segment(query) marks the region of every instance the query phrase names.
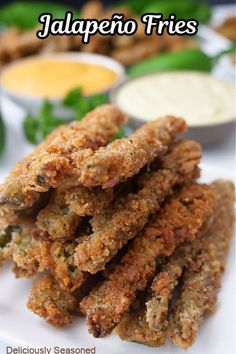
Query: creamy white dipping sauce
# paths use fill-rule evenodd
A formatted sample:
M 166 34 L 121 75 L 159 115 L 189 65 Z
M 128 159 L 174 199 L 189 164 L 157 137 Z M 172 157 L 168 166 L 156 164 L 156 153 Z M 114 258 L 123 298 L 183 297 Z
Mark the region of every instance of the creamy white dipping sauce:
M 185 118 L 189 126 L 198 126 L 221 123 L 235 119 L 235 92 L 232 84 L 217 79 L 206 73 L 193 72 L 187 71 L 176 72 L 154 73 L 150 75 L 142 76 L 132 79 L 119 88 L 114 98 L 115 104 L 126 113 L 132 117 L 142 120 L 148 121 L 167 114 L 178 116 Z

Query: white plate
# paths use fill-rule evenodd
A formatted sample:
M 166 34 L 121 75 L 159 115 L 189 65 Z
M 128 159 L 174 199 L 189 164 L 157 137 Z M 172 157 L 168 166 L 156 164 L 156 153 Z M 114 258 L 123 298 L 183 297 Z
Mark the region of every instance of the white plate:
M 8 266 L 0 270 L 0 354 L 5 354 L 5 348 L 1 346 L 1 341 L 8 345 L 16 345 L 37 347 L 42 346 L 52 347 L 56 346 L 67 347 L 96 347 L 96 354 L 149 354 L 153 353 L 168 354 L 184 353 L 181 349 L 173 346 L 169 343 L 160 348 L 151 348 L 133 343 L 123 342 L 115 335 L 111 335 L 103 339 L 95 339 L 88 334 L 84 319 L 76 319 L 72 325 L 65 329 L 56 329 L 49 325 L 32 313 L 27 310 L 25 306 L 32 281 L 23 279 L 15 279 Z M 232 244 L 225 273 L 222 282 L 222 288 L 219 294 L 217 311 L 206 319 L 201 327 L 195 344 L 189 349 L 188 354 L 220 354 L 224 353 L 235 354 L 234 337 L 235 290 L 234 283 L 235 278 L 234 249 Z M 17 160 L 30 151 L 32 147 L 26 142 L 20 130 L 23 113 L 8 101 L 4 101 L 2 106 L 5 120 L 8 127 L 8 140 L 6 152 L 0 163 L 0 181 L 5 177 Z M 233 167 L 234 162 L 233 155 L 233 142 L 222 146 L 216 146 L 205 153 L 202 160 L 213 162 L 203 164 L 202 181 L 209 182 L 218 178 L 234 178 Z
M 126 354 L 171 353 L 176 354 L 184 352 L 180 348 L 174 347 L 170 343 L 158 349 L 132 343 L 122 342 L 116 335 L 111 335 L 103 339 L 95 339 L 88 334 L 84 318 L 77 318 L 72 325 L 65 329 L 56 329 L 49 325 L 32 313 L 27 310 L 25 306 L 32 281 L 23 279 L 16 280 L 10 270 L 10 266 L 6 266 L 0 272 L 0 282 L 1 286 L 0 297 L 0 341 L 3 341 L 9 345 L 16 345 L 38 347 L 46 346 L 53 348 L 54 346 L 67 347 L 96 347 L 96 354 Z M 217 309 L 215 313 L 207 318 L 201 327 L 195 344 L 189 349 L 188 353 L 193 354 L 220 354 L 224 353 L 231 354 L 235 353 L 234 340 L 234 302 L 235 294 L 234 281 L 235 277 L 234 256 L 234 249 L 233 243 L 229 254 L 227 267 L 222 282 L 222 288 L 219 293 Z M 209 182 L 217 178 L 228 178 L 228 175 L 223 171 L 211 167 L 207 165 L 203 165 L 202 181 Z

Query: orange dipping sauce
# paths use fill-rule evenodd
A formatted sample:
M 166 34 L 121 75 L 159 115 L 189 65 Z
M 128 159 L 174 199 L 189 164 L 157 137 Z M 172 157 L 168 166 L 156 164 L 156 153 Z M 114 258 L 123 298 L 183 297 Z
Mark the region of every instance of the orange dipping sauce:
M 1 79 L 5 88 L 19 94 L 23 94 L 33 96 L 38 96 L 49 99 L 54 98 L 62 98 L 71 90 L 80 86 L 84 95 L 90 95 L 105 91 L 111 87 L 118 79 L 118 74 L 114 71 L 104 66 L 91 63 L 87 63 L 69 59 L 64 59 L 57 60 L 50 58 L 45 58 L 29 59 L 12 65 L 4 72 Z

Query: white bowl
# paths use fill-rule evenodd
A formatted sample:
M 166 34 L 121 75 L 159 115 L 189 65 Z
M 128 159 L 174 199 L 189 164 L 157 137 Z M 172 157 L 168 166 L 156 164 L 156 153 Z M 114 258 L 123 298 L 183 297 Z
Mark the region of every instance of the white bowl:
M 140 81 L 143 78 L 153 77 L 154 75 L 158 76 L 168 74 L 183 74 L 187 75 L 189 74 L 200 75 L 203 77 L 211 77 L 209 73 L 194 72 L 188 71 L 181 72 L 182 71 L 165 72 L 146 74 L 130 78 L 125 80 L 109 92 L 110 102 L 125 112 L 129 118 L 129 124 L 132 128 L 136 129 L 151 120 L 152 117 L 145 119 L 141 117 L 141 111 L 137 109 L 136 102 L 142 97 L 147 98 L 146 87 L 144 83 L 140 89 L 140 86 L 131 92 L 126 92 L 126 98 L 128 96 L 127 105 L 122 105 L 117 98 L 120 91 L 136 80 Z M 208 145 L 216 143 L 226 138 L 231 132 L 235 130 L 235 124 L 236 124 L 234 107 L 232 105 L 232 111 L 226 119 L 215 122 L 210 122 L 208 121 L 196 123 L 187 120 L 188 130 L 185 136 L 191 139 L 195 139 L 203 145 Z M 173 112 L 169 112 L 167 107 L 167 114 L 171 114 L 188 118 L 188 116 L 186 115 Z M 224 83 L 224 81 L 212 77 L 213 80 Z M 147 102 L 156 105 L 153 99 Z M 171 101 L 171 95 L 169 91 L 168 93 Z M 197 104 L 201 105 L 200 100 Z M 197 97 L 194 96 L 197 103 Z M 158 117 L 158 115 L 153 115 L 154 117 Z M 133 112 L 135 107 L 136 113 Z M 165 114 L 164 111 L 160 116 Z M 162 90 L 158 86 L 157 89 Z M 174 87 L 174 81 L 172 86 Z
M 126 75 L 124 67 L 118 62 L 108 57 L 101 55 L 87 53 L 73 52 L 67 53 L 59 53 L 43 55 L 44 56 L 37 55 L 18 60 L 8 65 L 2 70 L 0 78 L 0 88 L 2 93 L 33 116 L 36 116 L 45 98 L 40 96 L 36 96 L 17 93 L 4 86 L 1 77 L 9 70 L 14 66 L 27 61 L 38 58 L 47 58 L 56 60 L 71 59 L 76 61 L 81 62 L 100 65 L 109 69 L 113 71 L 118 75 L 118 79 L 111 88 L 113 88 L 118 85 L 125 79 Z M 67 119 L 73 118 L 73 112 L 63 106 L 61 98 L 54 97 L 47 100 L 52 103 L 54 107 L 54 111 L 58 118 L 62 118 Z M 99 92 L 97 93 L 108 93 L 110 89 Z

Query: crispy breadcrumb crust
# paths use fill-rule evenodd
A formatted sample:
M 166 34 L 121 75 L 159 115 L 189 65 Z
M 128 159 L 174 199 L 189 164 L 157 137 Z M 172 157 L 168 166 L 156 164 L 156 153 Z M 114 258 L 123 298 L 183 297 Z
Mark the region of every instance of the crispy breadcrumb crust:
M 196 169 L 200 159 L 201 154 L 199 145 L 191 141 L 182 141 L 177 144 L 172 151 L 163 158 L 162 168 L 156 171 L 148 171 L 138 177 L 137 182 L 140 188 L 136 193 L 129 193 L 126 197 L 117 199 L 112 206 L 91 220 L 91 224 L 93 229 L 93 234 L 89 235 L 76 249 L 75 262 L 81 270 L 87 271 L 93 274 L 100 270 L 104 269 L 105 265 L 118 251 L 122 247 L 139 232 L 142 230 L 148 220 L 150 214 L 154 213 L 159 209 L 161 204 L 167 196 L 172 194 L 175 185 L 181 184 L 185 181 L 190 180 L 196 175 Z
M 119 322 L 122 316 L 128 309 L 135 297 L 137 290 L 143 290 L 146 286 L 149 279 L 155 274 L 156 262 L 157 257 L 162 255 L 169 256 L 173 253 L 177 245 L 187 240 L 194 240 L 204 228 L 211 218 L 217 203 L 217 195 L 211 186 L 194 184 L 185 188 L 175 195 L 161 208 L 159 212 L 145 228 L 135 239 L 127 254 L 121 260 L 115 269 L 101 285 L 92 290 L 90 294 L 82 300 L 80 306 L 83 313 L 87 315 L 87 322 L 89 327 L 89 331 L 96 337 L 104 336 L 110 332 Z
M 150 293 L 148 301 L 146 303 L 146 319 L 150 328 L 159 331 L 165 330 L 169 324 L 168 320 L 169 306 L 174 292 L 180 280 L 185 268 L 193 265 L 194 258 L 201 248 L 202 242 L 202 238 L 207 237 L 208 231 L 217 214 L 215 212 L 213 216 L 207 224 L 202 233 L 194 240 L 190 242 L 185 242 L 177 248 L 173 255 L 167 258 L 165 264 L 159 269 L 150 286 Z
M 76 238 L 75 237 L 75 233 L 76 229 L 81 222 L 81 218 L 72 211 L 67 205 L 65 199 L 65 191 L 64 187 L 59 187 L 53 191 L 49 202 L 44 209 L 43 209 L 38 213 L 37 218 L 36 226 L 37 228 L 36 233 L 38 234 L 37 237 L 41 237 L 47 239 L 51 239 L 57 241 L 64 241 Z
M 12 258 L 12 245 L 11 241 L 12 235 L 12 227 L 8 226 L 7 228 L 1 230 L 0 233 L 0 267 L 2 267 L 4 263 Z
M 163 268 L 160 273 L 157 274 L 153 281 L 151 285 L 151 298 L 147 301 L 146 306 L 146 320 L 150 329 L 158 331 L 164 331 L 168 325 L 168 321 L 167 319 L 169 307 L 169 302 L 173 294 L 173 292 L 178 283 L 180 277 L 181 277 L 186 261 L 185 254 L 177 249 L 176 253 L 179 255 L 177 257 L 175 253 L 167 262 L 167 263 Z M 191 247 L 189 247 L 189 251 L 191 251 Z
M 0 185 L 0 205 L 10 207 L 13 209 L 23 209 L 32 206 L 38 200 L 39 196 L 38 194 L 29 193 L 24 195 L 21 190 L 22 184 L 21 186 L 20 176 L 24 176 L 28 171 L 28 166 L 30 162 L 33 158 L 41 153 L 47 146 L 51 144 L 54 139 L 59 135 L 63 133 L 64 126 L 60 126 L 47 136 L 46 139 L 37 146 L 35 148 L 32 152 L 18 162 L 12 170 L 6 179 L 4 183 Z
M 149 298 L 146 304 L 146 319 L 150 328 L 159 331 L 165 330 L 169 323 L 168 319 L 169 307 L 173 294 L 186 267 L 193 266 L 194 258 L 201 248 L 202 244 L 202 238 L 206 237 L 214 221 L 217 216 L 217 212 L 214 212 L 213 216 L 212 216 L 201 234 L 194 240 L 190 242 L 189 241 L 185 242 L 178 247 L 172 256 L 168 257 L 165 264 L 158 270 L 157 274 L 154 278 L 150 287 L 150 293 Z M 217 201 L 221 203 L 221 198 Z
M 76 230 L 83 222 L 82 217 L 100 214 L 103 209 L 108 207 L 113 198 L 113 189 L 102 190 L 101 188 L 96 188 L 88 189 L 83 186 L 78 185 L 78 183 L 74 178 L 70 179 L 68 178 L 62 185 L 52 191 L 50 197 L 48 204 L 38 213 L 37 217 L 36 228 L 37 238 L 49 239 L 62 242 L 69 240 L 73 240 L 76 236 Z
M 28 309 L 32 311 L 41 317 L 45 319 L 48 323 L 53 325 L 57 327 L 62 327 L 71 323 L 72 319 L 72 315 L 75 311 L 77 306 L 77 302 L 74 295 L 66 291 L 61 289 L 52 274 L 47 273 L 38 277 L 35 281 L 32 288 L 27 304 Z
M 66 203 L 70 209 L 72 211 L 76 214 L 80 216 L 91 216 L 99 214 L 103 211 L 102 210 L 108 207 L 113 198 L 113 189 L 111 188 L 104 190 L 100 188 L 96 187 L 89 189 L 83 186 L 78 186 L 70 188 L 66 191 L 65 195 L 65 199 Z
M 62 288 L 71 292 L 72 292 L 79 288 L 85 281 L 88 277 L 87 273 L 80 270 L 76 265 L 74 260 L 75 248 L 77 247 L 78 241 L 70 242 L 64 244 L 57 242 L 53 242 L 50 248 L 49 269 L 54 273 L 57 280 Z
M 222 257 L 228 247 L 227 244 L 232 235 L 233 215 L 233 187 L 231 182 L 222 181 L 218 181 L 213 184 L 220 196 L 218 207 L 214 215 L 213 221 L 200 236 L 192 242 L 186 242 L 178 248 L 172 256 L 167 259 L 167 263 L 163 265 L 160 272 L 158 272 L 151 285 L 145 292 L 138 296 L 132 304 L 128 312 L 123 316 L 121 321 L 115 329 L 115 332 L 119 335 L 121 339 L 156 347 L 164 343 L 164 338 L 167 337 L 169 320 L 168 317 L 169 303 L 173 295 L 174 290 L 184 269 L 187 269 L 186 273 L 194 274 L 195 282 L 193 282 L 193 276 L 190 283 L 183 285 L 183 291 L 179 298 L 183 297 L 183 292 L 191 292 L 191 296 L 184 298 L 186 309 L 193 309 L 192 304 L 195 306 L 195 311 L 189 312 L 187 317 L 185 316 L 180 317 L 180 325 L 177 317 L 175 335 L 181 333 L 181 328 L 186 330 L 182 334 L 183 338 L 177 338 L 177 344 L 182 345 L 185 349 L 193 343 L 193 337 L 199 325 L 199 316 L 202 312 L 202 306 L 204 302 L 206 307 L 204 311 L 213 311 L 216 298 L 213 293 L 216 288 L 203 286 L 200 292 L 194 285 L 204 285 L 199 281 L 198 270 L 198 260 L 205 248 L 212 250 L 212 242 L 214 241 L 214 249 L 218 248 Z M 220 223 L 221 225 L 218 235 L 221 233 L 221 241 L 215 235 L 215 229 Z M 219 268 L 219 263 L 215 261 L 214 270 L 211 275 L 214 277 L 214 271 L 218 274 Z M 183 300 L 177 300 L 176 306 L 183 304 Z M 189 281 L 189 275 L 185 275 L 184 281 Z M 208 267 L 207 259 L 205 259 L 205 267 Z M 172 316 L 176 316 L 175 307 Z M 208 281 L 209 275 L 212 270 L 208 270 Z M 178 299 L 178 293 L 174 296 Z M 146 302 L 146 312 L 145 309 L 145 300 Z
M 0 233 L 0 266 L 6 261 L 11 259 L 14 263 L 13 271 L 17 277 L 32 277 L 38 272 L 40 257 L 36 243 L 33 237 L 35 227 L 34 226 L 34 220 L 31 218 L 22 218 L 21 223 L 9 225 L 4 229 Z
M 117 184 L 138 173 L 143 166 L 154 160 L 157 156 L 161 156 L 166 152 L 176 136 L 185 131 L 186 127 L 184 120 L 169 116 L 167 116 L 146 124 L 135 132 L 135 133 L 127 138 L 119 139 L 111 143 L 106 147 L 98 149 L 95 154 L 84 161 L 78 160 L 79 168 L 80 182 L 87 187 L 102 186 L 102 188 L 107 188 L 112 187 Z
M 36 242 L 33 237 L 34 229 L 34 221 L 30 219 L 27 223 L 21 224 L 13 231 L 11 245 L 12 243 L 12 259 L 14 263 L 13 271 L 18 279 L 19 278 L 24 277 L 29 278 L 36 275 L 38 271 L 39 265 L 40 260 Z
M 145 293 L 139 295 L 132 304 L 128 312 L 123 316 L 121 321 L 115 329 L 115 331 L 121 339 L 146 345 L 153 347 L 158 347 L 164 345 L 166 339 L 166 335 L 165 331 L 158 331 L 150 329 L 146 321 L 145 304 Z
M 183 284 L 180 296 L 175 303 L 170 321 L 169 335 L 174 344 L 178 345 L 186 349 L 193 344 L 197 335 L 198 329 L 204 318 L 205 313 L 214 311 L 217 299 L 217 293 L 220 286 L 220 281 L 225 268 L 226 258 L 233 233 L 234 215 L 234 186 L 232 182 L 220 181 L 216 181 L 213 185 L 221 196 L 222 202 L 219 206 L 215 220 L 206 238 L 202 238 L 201 252 L 197 255 L 194 263 L 194 267 L 187 269 L 184 275 Z
M 59 129 L 48 138 L 43 144 L 27 157 L 22 160 L 12 172 L 5 182 L 0 188 L 0 204 L 10 204 L 14 207 L 19 209 L 31 206 L 38 199 L 38 193 L 47 192 L 50 187 L 56 188 L 63 180 L 65 176 L 74 172 L 75 164 L 75 160 L 78 154 L 90 155 L 98 148 L 107 144 L 113 137 L 118 130 L 119 126 L 124 123 L 126 117 L 115 107 L 111 105 L 102 105 L 86 115 L 82 121 L 72 123 Z
M 169 336 L 175 344 L 188 348 L 194 341 L 205 313 L 213 311 L 232 232 L 233 214 L 233 187 L 230 182 L 218 181 L 211 186 L 195 182 L 199 175 L 200 147 L 197 143 L 190 141 L 175 142 L 175 137 L 185 129 L 185 121 L 169 116 L 149 123 L 128 138 L 121 139 L 106 146 L 125 119 L 124 115 L 115 107 L 106 104 L 88 114 L 83 121 L 59 128 L 28 156 L 17 165 L 0 189 L 0 266 L 8 259 L 12 260 L 14 274 L 18 277 L 30 277 L 41 274 L 34 284 L 27 304 L 30 309 L 53 325 L 61 327 L 70 323 L 74 313 L 86 314 L 89 331 L 96 337 L 106 336 L 115 327 L 121 338 L 151 346 L 161 346 Z

